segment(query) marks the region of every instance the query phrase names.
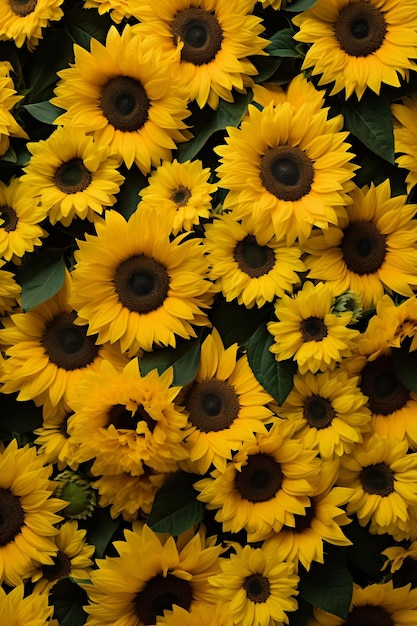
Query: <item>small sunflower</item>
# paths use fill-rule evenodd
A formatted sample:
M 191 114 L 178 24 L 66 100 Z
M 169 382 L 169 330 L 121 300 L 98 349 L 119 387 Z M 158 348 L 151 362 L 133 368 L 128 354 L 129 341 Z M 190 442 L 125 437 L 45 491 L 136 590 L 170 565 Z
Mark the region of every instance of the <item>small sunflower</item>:
M 153 45 L 161 49 L 163 62 L 172 64 L 174 72 L 190 100 L 195 100 L 200 108 L 206 104 L 217 110 L 220 98 L 233 103 L 233 90 L 243 92 L 254 83 L 252 77 L 257 74 L 257 70 L 248 57 L 265 54 L 264 49 L 268 44 L 268 40 L 260 37 L 264 30 L 261 18 L 252 15 L 254 0 L 162 0 L 157 3 L 149 1 L 135 0 L 130 3 L 132 14 L 142 23 L 134 28 L 145 35 L 153 38 Z
M 278 361 L 292 358 L 297 362 L 300 374 L 304 375 L 308 371 L 315 373 L 320 370 L 333 369 L 344 357 L 351 356 L 359 331 L 347 327 L 352 318 L 352 312 L 348 311 L 337 314 L 331 312 L 333 297 L 333 291 L 327 283 L 319 283 L 315 285 L 307 281 L 295 296 L 284 295 L 275 303 L 275 315 L 278 321 L 272 321 L 268 323 L 268 330 L 274 338 L 274 343 L 270 349 Z
M 4 269 L 6 262 L 0 259 L 0 316 L 11 313 L 14 308 L 17 307 L 20 301 L 21 291 L 21 286 L 16 282 L 14 273 Z
M 276 236 L 267 233 L 249 218 L 239 221 L 230 214 L 225 213 L 205 226 L 205 236 L 204 241 L 211 267 L 210 275 L 225 296 L 226 301 L 234 300 L 248 308 L 256 306 L 260 307 L 287 292 L 292 293 L 294 286 L 301 282 L 297 272 L 305 272 L 305 266 L 301 258 L 301 249 L 296 246 L 287 246 L 283 240 L 277 240 Z
M 417 156 L 415 152 L 415 147 L 417 144 L 417 126 L 416 122 L 417 110 L 417 94 L 413 94 L 412 96 L 403 98 L 402 102 L 392 104 L 391 108 L 394 118 L 397 123 L 394 123 L 394 133 L 395 151 L 397 154 L 396 161 L 400 167 L 404 168 L 407 172 L 406 180 L 408 194 L 417 183 Z
M 37 456 L 35 447 L 18 448 L 17 442 L 14 438 L 0 455 L 0 581 L 12 586 L 18 585 L 29 576 L 35 562 L 47 565 L 53 563 L 53 557 L 57 551 L 54 538 L 58 531 L 55 526 L 62 518 L 55 513 L 64 507 L 64 501 L 51 497 L 55 486 L 49 478 L 52 471 L 52 465 L 44 466 L 41 458 Z
M 75 44 L 75 63 L 70 67 L 57 72 L 60 79 L 55 91 L 56 96 L 50 102 L 66 111 L 56 119 L 54 123 L 79 129 L 93 136 L 97 146 L 108 146 L 111 153 L 121 156 L 129 169 L 134 162 L 145 175 L 162 160 L 171 160 L 171 150 L 176 148 L 176 143 L 189 139 L 189 134 L 182 132 L 187 128 L 183 120 L 189 115 L 185 99 L 171 71 L 171 64 L 163 61 L 159 50 L 151 39 L 135 35 L 131 27 L 127 24 L 120 35 L 113 25 L 108 32 L 105 46 L 92 37 L 90 52 Z
M 401 569 L 407 560 L 410 562 L 417 561 L 417 541 L 412 541 L 407 547 L 398 545 L 387 548 L 380 553 L 387 558 L 382 569 L 390 568 L 391 575 Z
M 61 7 L 63 0 L 9 0 L 0 4 L 0 40 L 12 40 L 18 48 L 21 48 L 25 42 L 29 50 L 34 51 L 43 35 L 43 29 L 49 26 L 51 21 L 59 21 L 62 17 L 64 13 Z
M 73 412 L 66 404 L 61 402 L 59 406 L 50 411 L 44 411 L 42 426 L 34 430 L 36 437 L 34 441 L 38 448 L 38 454 L 44 458 L 47 463 L 56 464 L 60 472 L 68 466 L 75 470 L 78 468 L 79 463 L 74 460 L 76 450 L 77 446 L 70 437 L 67 430 L 68 420 Z
M 0 61 L 0 155 L 5 154 L 9 148 L 10 142 L 10 137 L 28 138 L 27 134 L 19 125 L 13 116 L 12 111 L 14 107 L 23 97 L 16 93 L 10 73 L 11 67 L 9 63 Z M 2 9 L 0 6 L 0 13 Z
M 319 110 L 325 106 L 324 94 L 324 90 L 316 89 L 312 82 L 307 80 L 303 74 L 299 73 L 290 80 L 285 89 L 279 85 L 271 83 L 258 83 L 253 86 L 253 102 L 265 107 L 272 104 L 276 106 L 285 102 L 288 102 L 296 109 L 308 102 L 314 109 Z
M 373 184 L 360 188 L 356 187 L 351 193 L 352 203 L 346 207 L 347 216 L 341 219 L 337 225 L 322 231 L 315 231 L 303 247 L 310 255 L 304 260 L 309 271 L 309 278 L 327 281 L 334 289 L 336 296 L 348 290 L 352 290 L 358 294 L 365 309 L 374 306 L 382 296 L 385 290 L 407 296 L 413 296 L 413 289 L 417 283 L 417 222 L 413 219 L 417 209 L 416 204 L 406 204 L 406 195 L 391 196 L 390 182 L 389 178 L 377 186 Z
M 232 618 L 235 626 L 269 626 L 278 622 L 289 623 L 287 612 L 296 611 L 298 604 L 294 596 L 298 595 L 297 586 L 300 578 L 294 571 L 294 564 L 281 560 L 279 552 L 275 552 L 264 548 L 257 548 L 247 545 L 243 546 L 235 545 L 235 552 L 227 558 L 220 558 L 220 564 L 222 572 L 210 578 L 210 582 L 216 589 L 218 596 L 218 602 L 225 614 L 229 614 Z
M 127 20 L 131 17 L 130 0 L 84 0 L 83 7 L 87 9 L 97 9 L 99 15 L 104 15 L 105 13 L 109 13 L 111 18 L 115 23 L 120 24 L 123 20 Z
M 139 210 L 157 210 L 170 215 L 172 222 L 172 231 L 175 236 L 182 230 L 189 231 L 203 219 L 210 217 L 211 201 L 211 196 L 217 189 L 216 185 L 208 182 L 210 175 L 210 168 L 204 168 L 199 160 L 180 163 L 175 158 L 172 162 L 164 161 L 150 176 L 148 180 L 148 186 L 144 187 L 140 192 L 142 200 L 139 206 Z
M 19 584 L 7 594 L 3 587 L 0 587 L 0 623 L 10 626 L 45 626 L 45 624 L 52 626 L 53 622 L 48 619 L 52 617 L 53 607 L 48 605 L 48 595 L 33 593 L 25 597 L 25 589 L 23 584 Z
M 317 481 L 317 474 L 320 464 L 315 451 L 305 449 L 300 441 L 291 438 L 293 427 L 289 421 L 278 420 L 267 433 L 257 434 L 256 443 L 244 443 L 223 471 L 216 469 L 211 472 L 210 476 L 196 482 L 193 487 L 199 492 L 198 499 L 204 502 L 208 510 L 216 510 L 215 519 L 221 523 L 224 531 L 237 532 L 245 529 L 248 534 L 248 542 L 262 541 L 275 532 L 279 532 L 284 525 L 295 527 L 295 515 L 303 515 L 310 504 L 308 495 L 312 492 Z
M 319 85 L 333 84 L 330 95 L 336 94 L 344 90 L 348 99 L 354 91 L 358 99 L 362 98 L 367 87 L 379 95 L 382 84 L 400 87 L 400 78 L 408 80 L 410 70 L 417 69 L 415 61 L 417 54 L 417 19 L 414 0 L 319 0 L 312 8 L 294 17 L 292 22 L 301 29 L 294 35 L 294 39 L 310 45 L 302 65 L 302 70 L 311 70 L 313 75 L 320 75 Z
M 349 151 L 350 145 L 345 140 L 348 135 L 342 131 L 343 119 L 339 116 L 328 119 L 328 109 L 319 109 L 314 101 L 307 101 L 296 109 L 289 100 L 275 107 L 272 102 L 261 111 L 254 105 L 249 105 L 249 114 L 242 122 L 239 128 L 227 127 L 226 145 L 215 147 L 215 152 L 221 156 L 221 163 L 218 168 L 219 186 L 229 190 L 224 201 L 224 209 L 234 209 L 237 219 L 250 214 L 261 229 L 274 231 L 278 239 L 285 237 L 290 245 L 297 239 L 308 239 L 313 226 L 326 228 L 330 224 L 336 224 L 341 216 L 345 215 L 345 206 L 349 199 L 347 193 L 353 186 L 352 179 L 356 166 L 350 162 L 354 155 Z
M 89 326 L 89 334 L 97 333 L 100 341 L 120 342 L 123 350 L 152 350 L 154 344 L 161 346 L 176 346 L 176 335 L 187 339 L 196 336 L 193 326 L 210 326 L 205 309 L 209 308 L 213 300 L 213 285 L 207 280 L 209 266 L 199 238 L 185 240 L 182 234 L 171 240 L 171 220 L 169 216 L 136 210 L 127 222 L 118 212 L 111 210 L 106 212 L 105 221 L 96 225 L 97 236 L 86 235 L 86 241 L 79 241 L 79 250 L 75 251 L 76 265 L 73 273 L 74 283 L 71 302 L 78 314 L 78 322 Z
M 215 605 L 203 603 L 194 605 L 190 612 L 177 605 L 173 605 L 171 610 L 165 610 L 162 615 L 157 616 L 156 626 L 202 626 L 206 625 L 215 626 L 234 626 L 232 618 L 221 609 L 219 605 Z
M 101 215 L 105 209 L 116 203 L 116 197 L 124 178 L 118 171 L 121 160 L 118 156 L 108 154 L 107 147 L 94 144 L 93 137 L 85 135 L 82 131 L 76 128 L 59 127 L 47 139 L 28 143 L 27 148 L 32 155 L 21 179 L 30 184 L 34 197 L 39 199 L 43 209 L 47 211 L 50 222 L 54 225 L 58 220 L 67 227 L 75 217 L 93 221 L 96 214 Z
M 149 527 L 138 522 L 133 522 L 133 529 L 124 531 L 125 540 L 115 542 L 114 546 L 120 556 L 95 560 L 99 568 L 91 573 L 91 585 L 85 585 L 90 604 L 84 608 L 89 615 L 86 626 L 102 626 L 128 623 L 137 626 L 145 626 L 156 623 L 157 616 L 177 605 L 188 611 L 192 611 L 195 605 L 202 603 L 215 604 L 217 599 L 215 590 L 209 583 L 208 578 L 220 571 L 219 558 L 224 549 L 215 543 L 215 537 L 207 537 L 203 526 L 196 532 L 190 531 L 181 535 L 175 540 L 172 536 L 155 534 Z

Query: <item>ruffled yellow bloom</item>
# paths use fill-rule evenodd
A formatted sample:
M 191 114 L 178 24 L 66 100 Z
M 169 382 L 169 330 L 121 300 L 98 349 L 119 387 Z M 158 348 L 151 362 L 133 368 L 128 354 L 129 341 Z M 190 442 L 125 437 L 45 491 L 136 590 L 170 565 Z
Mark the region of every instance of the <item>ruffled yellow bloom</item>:
M 37 46 L 42 36 L 42 30 L 50 25 L 50 21 L 59 21 L 64 14 L 61 8 L 63 0 L 24 0 L 23 2 L 18 0 L 13 0 L 6 2 L 2 2 L 0 6 L 0 40 L 12 40 L 18 48 L 21 48 L 25 42 L 29 50 L 33 51 Z
M 13 308 L 17 307 L 20 301 L 21 291 L 20 285 L 16 282 L 14 273 L 7 271 L 4 267 L 7 262 L 0 260 L 0 315 L 2 316 L 11 312 Z
M 50 626 L 54 626 L 54 621 L 48 621 L 52 615 L 53 611 L 53 607 L 48 605 L 48 595 L 33 593 L 24 597 L 25 593 L 25 589 L 23 584 L 19 584 L 7 594 L 3 587 L 0 587 L 0 620 L 2 624 L 9 626 L 45 626 L 46 622 Z
M 263 108 L 271 104 L 276 106 L 285 102 L 289 102 L 295 110 L 307 103 L 318 111 L 325 106 L 324 94 L 324 90 L 316 89 L 312 82 L 308 81 L 301 72 L 293 77 L 285 87 L 285 89 L 279 85 L 269 83 L 255 84 L 253 87 L 253 102 L 260 104 Z
M 409 97 L 405 97 L 400 103 L 395 103 L 390 106 L 395 119 L 394 128 L 394 133 L 395 151 L 397 154 L 396 161 L 399 166 L 407 170 L 406 180 L 408 194 L 417 183 L 417 156 L 415 150 L 415 146 L 417 143 L 417 125 L 416 121 L 417 109 L 417 94 L 414 94 Z
M 0 155 L 5 154 L 9 147 L 10 141 L 10 137 L 28 138 L 27 134 L 19 125 L 13 116 L 12 111 L 14 107 L 23 97 L 16 93 L 10 73 L 11 67 L 9 63 L 0 61 Z M 6 3 L 5 7 L 9 6 Z
M 59 406 L 49 410 L 44 410 L 42 425 L 33 431 L 36 436 L 35 442 L 38 446 L 38 454 L 43 457 L 46 463 L 55 464 L 60 472 L 68 466 L 75 470 L 78 468 L 79 463 L 74 460 L 77 445 L 70 438 L 67 431 L 67 423 L 72 411 L 65 403 L 60 403 Z
M 106 13 L 110 13 L 110 18 L 116 23 L 120 23 L 122 20 L 131 18 L 130 0 L 84 0 L 84 8 L 90 8 L 97 9 L 99 15 L 103 15 Z

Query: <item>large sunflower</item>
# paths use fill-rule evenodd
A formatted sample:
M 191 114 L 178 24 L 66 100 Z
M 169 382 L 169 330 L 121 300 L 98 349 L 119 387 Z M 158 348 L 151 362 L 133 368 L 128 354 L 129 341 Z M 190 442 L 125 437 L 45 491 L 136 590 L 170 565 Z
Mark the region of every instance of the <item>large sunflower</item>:
M 357 167 L 350 162 L 354 155 L 349 151 L 350 145 L 345 141 L 348 133 L 342 132 L 343 122 L 341 115 L 327 119 L 328 109 L 318 109 L 315 101 L 308 101 L 296 108 L 288 101 L 276 106 L 271 103 L 261 111 L 255 105 L 249 105 L 249 114 L 242 122 L 240 128 L 229 127 L 225 145 L 214 148 L 221 157 L 221 164 L 217 169 L 220 178 L 219 185 L 229 190 L 224 202 L 225 209 L 233 208 L 238 218 L 250 214 L 259 227 L 265 230 L 273 230 L 279 239 L 286 236 L 288 243 L 293 243 L 297 237 L 306 239 L 314 226 L 326 228 L 330 224 L 336 224 L 341 216 L 345 214 L 345 205 L 349 200 L 347 193 L 353 186 L 351 180 Z
M 138 209 L 127 221 L 118 213 L 113 210 L 106 211 L 105 221 L 96 225 L 97 236 L 86 235 L 86 241 L 79 241 L 79 250 L 75 251 L 76 265 L 73 275 L 74 281 L 71 303 L 78 313 L 78 321 L 89 326 L 89 334 L 97 333 L 100 341 L 121 342 L 122 349 L 135 352 L 141 348 L 151 351 L 155 343 L 160 346 L 176 346 L 176 335 L 187 339 L 196 336 L 193 325 L 202 326 L 210 325 L 205 309 L 209 308 L 213 299 L 213 287 L 207 278 L 209 266 L 199 238 L 185 240 L 182 234 L 171 240 L 171 221 L 170 216 Z
M 391 109 L 395 119 L 398 123 L 394 123 L 394 131 L 395 151 L 397 154 L 396 161 L 400 167 L 404 168 L 407 172 L 406 180 L 408 194 L 417 183 L 417 156 L 415 150 L 417 143 L 417 125 L 416 121 L 417 113 L 417 94 L 413 94 L 412 96 L 403 98 L 402 102 L 391 105 Z
M 400 78 L 408 79 L 410 69 L 417 69 L 415 61 L 417 54 L 417 17 L 414 0 L 319 0 L 312 8 L 294 17 L 292 22 L 301 29 L 294 35 L 294 39 L 311 45 L 307 52 L 302 66 L 303 70 L 311 70 L 313 75 L 320 75 L 319 86 L 334 83 L 330 94 L 334 95 L 344 89 L 348 99 L 354 91 L 360 100 L 367 87 L 379 95 L 382 83 L 396 87 L 400 86 Z
M 51 21 L 57 21 L 61 19 L 64 14 L 61 8 L 62 0 L 9 0 L 0 4 L 0 40 L 12 40 L 17 47 L 22 47 L 25 42 L 29 50 L 33 51 L 36 47 L 42 37 L 42 29 L 48 27 Z
M 52 617 L 53 607 L 48 605 L 48 596 L 45 594 L 39 594 L 33 593 L 25 597 L 25 589 L 23 584 L 19 584 L 7 594 L 3 587 L 0 587 L 0 623 L 9 626 L 44 626 L 49 623 L 51 625 L 55 622 L 50 622 L 48 618 Z
M 51 497 L 55 486 L 49 478 L 52 471 L 52 466 L 44 466 L 42 460 L 37 456 L 35 447 L 26 446 L 18 449 L 17 441 L 14 439 L 0 455 L 0 581 L 12 586 L 18 585 L 29 576 L 35 563 L 51 565 L 57 550 L 54 538 L 58 531 L 55 526 L 62 518 L 56 514 L 66 504 L 61 500 Z
M 89 615 L 86 626 L 101 626 L 118 624 L 129 624 L 137 626 L 144 626 L 155 624 L 157 616 L 176 605 L 191 611 L 196 604 L 204 602 L 211 604 L 216 604 L 216 592 L 207 579 L 220 571 L 219 556 L 224 551 L 220 545 L 216 545 L 214 537 L 206 537 L 205 529 L 201 526 L 197 532 L 189 531 L 181 535 L 175 540 L 172 536 L 155 534 L 149 527 L 138 522 L 133 522 L 133 531 L 125 530 L 125 540 L 115 542 L 114 546 L 120 556 L 95 560 L 99 568 L 91 573 L 92 584 L 85 586 L 90 603 L 85 609 Z
M 129 169 L 134 162 L 143 173 L 147 173 L 163 159 L 171 160 L 171 149 L 176 148 L 176 142 L 184 141 L 189 135 L 182 133 L 186 126 L 183 120 L 189 115 L 186 105 L 186 101 L 172 72 L 170 62 L 166 63 L 152 39 L 134 35 L 131 27 L 127 24 L 120 35 L 114 25 L 109 29 L 105 46 L 93 37 L 91 41 L 91 52 L 75 44 L 75 62 L 71 67 L 57 72 L 60 79 L 55 91 L 56 95 L 50 102 L 67 111 L 58 117 L 55 123 L 80 129 L 93 136 L 97 146 L 109 146 L 110 152 L 120 155 Z
M 6 153 L 10 144 L 10 136 L 15 137 L 28 138 L 27 134 L 19 125 L 13 116 L 12 111 L 14 106 L 24 97 L 16 93 L 12 79 L 10 76 L 11 65 L 7 62 L 0 62 L 0 156 Z
M 161 49 L 163 56 L 161 62 L 172 64 L 174 72 L 190 100 L 196 100 L 201 109 L 207 103 L 212 109 L 217 109 L 220 98 L 233 103 L 233 89 L 239 92 L 245 92 L 247 87 L 253 84 L 252 76 L 258 73 L 256 68 L 247 57 L 265 54 L 263 50 L 268 44 L 267 40 L 260 37 L 264 30 L 260 19 L 253 14 L 254 0 L 174 0 L 161 0 L 157 3 L 147 0 L 135 0 L 130 3 L 132 14 L 142 22 L 134 29 L 153 38 L 153 45 Z
M 223 214 L 205 226 L 204 244 L 208 251 L 208 256 L 211 266 L 210 277 L 217 283 L 228 302 L 236 298 L 238 303 L 250 308 L 256 306 L 260 307 L 287 292 L 292 293 L 294 286 L 300 282 L 300 276 L 295 272 L 303 272 L 305 268 L 299 247 L 286 245 L 284 240 L 278 240 L 274 234 L 267 233 L 248 217 L 240 221 L 234 218 L 232 214 Z
M 297 587 L 299 580 L 293 563 L 284 561 L 278 552 L 264 548 L 257 548 L 247 545 L 243 547 L 235 544 L 233 553 L 227 558 L 220 558 L 220 564 L 222 572 L 210 578 L 210 582 L 216 589 L 220 608 L 232 617 L 235 626 L 269 626 L 278 622 L 288 623 L 287 612 L 296 611 L 298 604 L 294 596 L 298 595 Z
M 375 306 L 386 290 L 408 296 L 413 296 L 413 289 L 417 284 L 417 222 L 413 219 L 417 209 L 416 204 L 406 204 L 406 195 L 391 196 L 390 182 L 389 178 L 376 187 L 373 183 L 360 189 L 356 187 L 351 193 L 352 203 L 346 207 L 347 216 L 341 218 L 338 224 L 322 231 L 314 231 L 303 247 L 310 255 L 304 260 L 309 271 L 309 278 L 323 280 L 332 285 L 336 296 L 350 289 L 358 294 L 365 309 Z
M 59 220 L 65 227 L 69 225 L 74 217 L 93 221 L 95 215 L 103 213 L 104 209 L 113 205 L 116 201 L 116 196 L 124 179 L 117 169 L 121 162 L 120 157 L 109 154 L 106 146 L 96 144 L 91 136 L 76 128 L 59 127 L 48 139 L 28 143 L 27 148 L 32 155 L 22 177 L 22 181 L 29 183 L 35 198 L 39 199 L 43 209 L 47 211 L 49 219 L 53 225 Z

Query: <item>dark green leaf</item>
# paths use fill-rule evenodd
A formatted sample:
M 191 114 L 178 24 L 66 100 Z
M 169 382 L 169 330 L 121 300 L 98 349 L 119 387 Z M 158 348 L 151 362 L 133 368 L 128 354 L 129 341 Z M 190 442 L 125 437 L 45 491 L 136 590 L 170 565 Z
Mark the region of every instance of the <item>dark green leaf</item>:
M 409 352 L 405 346 L 399 349 L 397 348 L 392 349 L 392 357 L 395 371 L 403 385 L 412 392 L 417 393 L 417 351 Z
M 31 310 L 56 294 L 63 285 L 65 278 L 65 263 L 61 250 L 43 248 L 30 261 L 24 265 L 20 277 L 20 281 L 22 288 L 22 308 L 24 312 Z
M 113 23 L 110 17 L 106 14 L 100 16 L 94 11 L 87 11 L 83 9 L 76 9 L 67 13 L 67 29 L 69 34 L 75 43 L 88 50 L 90 49 L 90 40 L 93 38 L 105 44 L 106 39 L 109 28 Z
M 166 369 L 172 365 L 174 370 L 174 375 L 173 384 L 184 386 L 191 382 L 195 377 L 199 369 L 201 345 L 199 340 L 193 340 L 181 343 L 175 349 L 169 348 L 158 349 L 153 352 L 145 352 L 142 356 L 139 363 L 141 374 L 145 375 L 156 368 L 161 375 Z
M 153 504 L 152 509 L 147 521 L 148 525 L 156 532 L 167 533 L 176 536 L 188 530 L 194 524 L 202 521 L 204 514 L 204 505 L 196 499 L 197 493 L 193 487 L 193 482 L 202 477 L 183 472 L 179 472 L 170 478 L 157 492 Z
M 355 581 L 363 585 L 367 581 L 379 582 L 381 579 L 381 568 L 385 559 L 380 553 L 391 544 L 389 536 L 370 534 L 367 529 L 359 525 L 355 518 L 352 522 L 343 528 L 343 532 L 352 543 L 352 545 L 344 548 L 345 555 L 348 563 L 354 564 L 355 568 Z M 362 578 L 360 579 L 360 573 L 362 573 Z
M 277 72 L 283 60 L 279 57 L 257 57 L 252 60 L 258 71 L 258 74 L 254 78 L 255 83 L 262 83 L 267 81 Z
M 48 101 L 31 104 L 23 105 L 23 108 L 27 110 L 33 118 L 44 123 L 52 125 L 56 119 L 60 114 L 64 112 L 63 110 L 55 106 Z
M 290 28 L 285 28 L 274 34 L 270 39 L 270 44 L 266 50 L 271 56 L 278 57 L 299 57 L 300 55 L 296 48 L 296 42 L 293 38 L 295 31 Z
M 277 401 L 281 406 L 292 389 L 293 385 L 293 378 L 297 368 L 296 362 L 290 360 L 282 361 L 277 361 L 269 349 L 274 341 L 272 336 L 268 331 L 265 323 L 252 335 L 247 345 L 247 351 L 249 364 L 256 378 L 268 393 Z
M 305 11 L 311 8 L 316 4 L 317 0 L 296 0 L 296 1 L 292 3 L 285 6 L 284 10 L 288 12 L 300 12 Z
M 54 618 L 58 620 L 60 626 L 79 626 L 85 623 L 87 616 L 82 606 L 87 604 L 87 596 L 85 592 L 81 587 L 74 583 L 69 578 L 65 578 L 58 581 L 53 587 L 50 596 L 50 605 L 54 607 Z
M 96 547 L 95 556 L 97 558 L 103 558 L 107 547 L 120 524 L 120 518 L 113 519 L 110 514 L 110 507 L 100 508 L 96 507 L 92 517 L 89 521 L 87 533 L 87 538 L 88 542 Z
M 129 170 L 123 166 L 120 170 L 122 175 L 125 176 L 125 180 L 121 186 L 120 190 L 117 196 L 117 203 L 113 207 L 127 219 L 136 211 L 140 199 L 139 194 L 141 189 L 147 185 L 147 179 L 134 164 L 130 170 Z
M 268 306 L 260 309 L 256 308 L 248 309 L 234 301 L 229 303 L 221 301 L 215 304 L 211 313 L 211 321 L 220 333 L 224 346 L 227 347 L 237 342 L 242 347 L 256 330 L 261 325 L 269 318 L 270 310 Z
M 5 439 L 10 438 L 15 433 L 21 434 L 28 433 L 41 426 L 42 422 L 42 410 L 31 401 L 16 401 L 16 394 L 0 394 L 0 438 Z

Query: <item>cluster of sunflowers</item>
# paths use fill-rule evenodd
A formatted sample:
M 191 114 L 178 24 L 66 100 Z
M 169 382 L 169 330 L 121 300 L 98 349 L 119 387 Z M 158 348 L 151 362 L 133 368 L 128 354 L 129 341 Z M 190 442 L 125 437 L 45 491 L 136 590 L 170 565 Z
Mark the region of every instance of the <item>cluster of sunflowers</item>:
M 417 191 L 417 1 L 411 0 L 0 0 L 0 623 L 9 626 L 367 626 L 405 626 L 417 623 Z

